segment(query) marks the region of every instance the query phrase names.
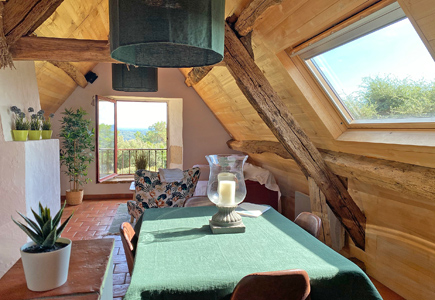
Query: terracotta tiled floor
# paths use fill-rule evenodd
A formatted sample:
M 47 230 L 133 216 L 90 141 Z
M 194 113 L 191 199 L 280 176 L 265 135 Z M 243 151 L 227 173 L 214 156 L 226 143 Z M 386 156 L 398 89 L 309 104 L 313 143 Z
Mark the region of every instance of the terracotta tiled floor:
M 74 215 L 61 235 L 72 240 L 81 240 L 105 238 L 115 238 L 115 246 L 113 256 L 114 263 L 113 286 L 113 297 L 117 300 L 121 300 L 125 294 L 130 282 L 130 276 L 121 240 L 119 235 L 107 235 L 109 228 L 116 213 L 119 204 L 127 201 L 125 200 L 106 200 L 102 201 L 84 201 L 80 206 L 66 206 L 63 216 L 63 220 L 67 217 L 74 211 Z
M 109 237 L 115 239 L 114 257 L 113 294 L 115 300 L 121 300 L 125 294 L 130 282 L 130 277 L 126 260 L 121 240 L 119 235 L 107 235 L 109 228 L 116 213 L 119 204 L 127 202 L 125 200 L 106 200 L 102 201 L 84 201 L 80 206 L 67 206 L 64 212 L 63 219 L 67 218 L 74 210 L 74 215 L 61 236 L 73 240 L 96 239 Z M 371 278 L 384 300 L 404 300 L 404 299 L 377 281 Z

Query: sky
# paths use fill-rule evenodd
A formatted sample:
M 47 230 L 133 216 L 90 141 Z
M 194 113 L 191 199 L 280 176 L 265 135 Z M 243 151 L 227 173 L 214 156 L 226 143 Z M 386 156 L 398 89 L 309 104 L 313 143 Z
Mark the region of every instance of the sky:
M 123 128 L 141 128 L 145 129 L 154 124 L 161 121 L 167 122 L 167 103 L 163 102 L 137 102 L 117 101 L 117 113 L 118 121 L 117 123 L 118 129 Z M 99 101 L 99 123 L 102 124 L 114 125 L 113 115 L 114 117 L 114 104 L 106 101 Z
M 357 90 L 362 81 L 362 77 L 375 76 L 382 76 L 392 74 L 401 79 L 408 78 L 416 80 L 423 79 L 427 81 L 435 81 L 435 63 L 418 35 L 408 19 L 404 19 L 368 35 L 317 56 L 313 60 L 318 64 L 325 75 L 340 95 L 349 94 Z

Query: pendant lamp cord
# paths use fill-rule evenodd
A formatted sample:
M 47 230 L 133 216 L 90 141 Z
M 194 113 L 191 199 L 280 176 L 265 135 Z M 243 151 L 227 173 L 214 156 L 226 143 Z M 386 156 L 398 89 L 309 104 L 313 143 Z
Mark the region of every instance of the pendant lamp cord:
M 0 69 L 2 69 L 8 67 L 12 69 L 16 67 L 14 66 L 13 62 L 12 55 L 9 49 L 9 44 L 8 46 L 4 31 L 4 2 L 0 0 Z

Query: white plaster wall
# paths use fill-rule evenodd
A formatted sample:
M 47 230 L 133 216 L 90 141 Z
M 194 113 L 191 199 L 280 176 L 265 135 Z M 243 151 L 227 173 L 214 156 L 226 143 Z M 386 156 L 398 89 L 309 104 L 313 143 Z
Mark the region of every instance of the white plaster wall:
M 13 116 L 14 115 L 9 108 L 14 105 L 24 111 L 28 117 L 30 115 L 27 111 L 28 107 L 33 107 L 37 112 L 40 108 L 39 96 L 37 84 L 34 63 L 32 62 L 14 62 L 16 69 L 12 70 L 8 69 L 0 70 L 0 115 L 2 122 L 4 141 L 13 141 L 11 132 Z
M 51 140 L 29 141 L 25 143 L 25 183 L 26 211 L 28 216 L 33 216 L 31 209 L 38 213 L 39 201 L 45 206 L 49 207 L 53 215 L 60 209 L 60 174 L 59 151 L 59 139 L 53 139 Z
M 197 164 L 206 164 L 205 154 L 239 153 L 228 148 L 225 142 L 231 138 L 209 109 L 198 95 L 193 88 L 187 87 L 184 82 L 185 78 L 178 69 L 159 69 L 159 91 L 151 93 L 141 93 L 135 92 L 129 93 L 116 91 L 112 90 L 111 79 L 111 65 L 102 63 L 96 66 L 93 71 L 100 77 L 92 84 L 89 84 L 85 89 L 78 87 L 57 111 L 53 121 L 53 136 L 58 137 L 60 125 L 59 121 L 65 108 L 71 108 L 75 109 L 81 107 L 89 113 L 89 117 L 94 121 L 95 117 L 95 107 L 91 105 L 93 95 L 110 96 L 127 96 L 173 98 L 182 98 L 183 118 L 183 167 L 187 168 Z M 94 181 L 84 186 L 85 194 L 91 195 L 96 194 L 120 194 L 129 192 L 129 184 L 95 184 L 96 168 L 95 162 L 90 165 L 88 175 Z M 63 196 L 69 187 L 68 178 L 63 174 L 61 176 L 61 192 Z
M 13 142 L 11 135 L 12 115 L 9 109 L 13 104 L 25 111 L 30 106 L 36 110 L 40 108 L 36 76 L 33 62 L 15 62 L 16 70 L 0 70 L 0 277 L 20 258 L 19 248 L 27 241 L 27 236 L 11 221 L 11 216 L 18 220 L 22 219 L 16 212 L 18 211 L 30 217 L 30 207 L 37 208 L 36 204 L 40 201 L 55 211 L 59 208 L 60 188 L 58 140 L 42 141 Z

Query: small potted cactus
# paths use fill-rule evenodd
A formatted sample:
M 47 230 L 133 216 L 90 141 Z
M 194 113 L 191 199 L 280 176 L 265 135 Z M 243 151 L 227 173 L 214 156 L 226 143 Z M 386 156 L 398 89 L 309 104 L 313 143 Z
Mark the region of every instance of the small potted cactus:
M 66 202 L 56 215 L 52 218 L 50 213 L 50 209 L 46 207 L 44 209 L 39 202 L 39 215 L 31 209 L 36 221 L 35 222 L 18 212 L 19 215 L 27 222 L 28 226 L 16 221 L 12 218 L 13 222 L 19 226 L 33 241 L 22 246 L 20 250 L 27 286 L 31 291 L 47 291 L 58 287 L 64 284 L 67 280 L 71 248 L 71 240 L 59 237 L 73 215 L 72 214 L 59 226 Z

